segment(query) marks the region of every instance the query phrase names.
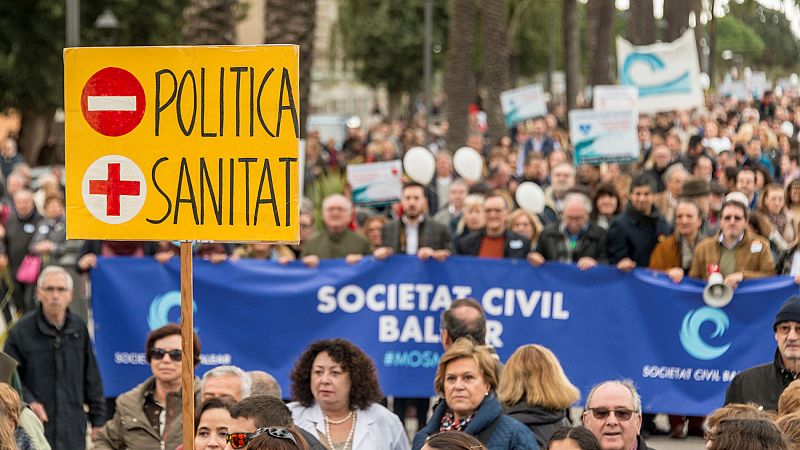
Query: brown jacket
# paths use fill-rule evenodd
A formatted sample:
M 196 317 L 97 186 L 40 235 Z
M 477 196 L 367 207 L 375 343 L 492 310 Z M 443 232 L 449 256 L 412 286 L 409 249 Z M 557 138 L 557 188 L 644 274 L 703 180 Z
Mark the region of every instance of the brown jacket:
M 681 267 L 681 258 L 680 245 L 677 240 L 675 235 L 673 234 L 658 243 L 651 254 L 649 264 L 649 268 L 661 271 L 665 271 L 672 268 Z
M 153 388 L 155 377 L 151 377 L 131 390 L 119 396 L 116 401 L 116 410 L 113 418 L 108 421 L 102 429 L 94 446 L 94 450 L 138 450 L 142 449 L 163 450 L 173 450 L 182 444 L 182 403 L 180 391 L 167 395 L 166 420 L 164 436 L 159 436 L 158 430 L 152 427 L 143 410 L 144 398 L 149 389 Z M 195 379 L 195 397 L 199 390 L 199 383 Z
M 740 243 L 736 246 L 735 251 L 736 270 L 743 272 L 745 279 L 760 278 L 775 275 L 775 265 L 771 254 L 769 242 L 764 238 L 748 229 Z M 712 263 L 719 264 L 721 251 L 720 252 L 719 233 L 703 240 L 696 248 L 689 276 L 696 278 L 707 279 L 707 266 Z

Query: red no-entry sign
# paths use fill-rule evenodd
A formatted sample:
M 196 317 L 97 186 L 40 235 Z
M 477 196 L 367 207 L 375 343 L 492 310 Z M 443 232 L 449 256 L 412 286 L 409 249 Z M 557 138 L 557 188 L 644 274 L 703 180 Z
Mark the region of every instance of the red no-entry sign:
M 112 137 L 124 135 L 136 128 L 143 118 L 146 106 L 144 89 L 134 75 L 123 69 L 115 67 L 106 67 L 93 74 L 85 84 L 81 96 L 81 107 L 83 115 L 89 125 L 95 130 L 103 135 Z

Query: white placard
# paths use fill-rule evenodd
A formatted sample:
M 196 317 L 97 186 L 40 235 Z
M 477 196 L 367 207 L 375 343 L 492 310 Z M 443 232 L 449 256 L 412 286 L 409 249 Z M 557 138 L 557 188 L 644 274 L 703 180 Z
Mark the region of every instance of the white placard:
M 602 112 L 587 109 L 569 111 L 570 137 L 575 149 L 575 165 L 586 164 L 598 164 L 602 162 L 631 162 L 639 159 L 639 145 L 637 135 L 637 114 L 633 111 L 612 111 Z
M 402 188 L 402 162 L 398 160 L 360 164 L 352 164 L 347 166 L 347 179 L 352 188 L 353 202 L 358 205 L 391 203 L 400 199 Z
M 638 111 L 638 105 L 639 97 L 638 88 L 634 86 L 606 85 L 601 85 L 593 87 L 593 109 L 596 111 L 625 111 L 627 110 Z
M 546 97 L 540 84 L 534 84 L 502 92 L 500 98 L 506 126 L 509 128 L 516 124 L 532 118 L 547 115 Z
M 703 92 L 699 82 L 700 71 L 693 29 L 689 29 L 678 39 L 670 43 L 660 43 L 644 46 L 635 46 L 621 37 L 617 37 L 617 52 L 619 80 L 621 85 L 634 86 L 639 89 L 639 112 L 651 114 L 656 112 L 687 109 L 704 106 Z

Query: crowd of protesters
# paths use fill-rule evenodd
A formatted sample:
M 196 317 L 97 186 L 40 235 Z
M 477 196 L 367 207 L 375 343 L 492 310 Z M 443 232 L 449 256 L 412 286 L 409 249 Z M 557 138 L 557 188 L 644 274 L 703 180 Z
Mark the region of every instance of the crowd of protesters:
M 552 261 L 574 264 L 583 271 L 605 263 L 625 272 L 642 267 L 664 272 L 674 283 L 719 272 L 732 290 L 745 280 L 778 274 L 791 275 L 800 285 L 800 147 L 800 98 L 767 92 L 760 101 L 741 102 L 731 98 L 710 98 L 706 109 L 641 115 L 638 123 L 639 159 L 628 163 L 574 164 L 563 105 L 555 105 L 552 113 L 518 124 L 505 136 L 487 136 L 478 107 L 471 113 L 467 144 L 484 158 L 483 176 L 475 181 L 461 177 L 453 164 L 453 145 L 446 141 L 447 122 L 426 126 L 420 114 L 407 121 L 372 118 L 362 127 L 348 128 L 344 142 L 323 141 L 313 129 L 307 135 L 300 222 L 300 244 L 195 244 L 194 255 L 217 263 L 252 258 L 317 267 L 321 259 L 341 258 L 352 264 L 369 255 L 382 260 L 399 253 L 443 260 L 455 254 L 486 258 L 524 258 L 535 268 Z M 243 374 L 238 394 L 213 395 L 204 381 L 197 389 L 196 448 L 317 448 L 338 449 L 562 448 L 645 449 L 646 435 L 665 431 L 676 438 L 706 434 L 710 448 L 798 448 L 800 401 L 788 399 L 779 417 L 747 405 L 727 405 L 706 419 L 670 416 L 670 430 L 657 430 L 651 416 L 643 414 L 635 386 L 624 380 L 610 380 L 595 387 L 584 401 L 583 427 L 573 428 L 567 409 L 580 399 L 552 351 L 534 344 L 518 348 L 504 368 L 479 332 L 458 337 L 444 322 L 483 318 L 480 306 L 456 301 L 443 318 L 443 353 L 432 385 L 441 400 L 432 406 L 395 399 L 394 412 L 385 407 L 373 362 L 359 348 L 341 338 L 313 343 L 298 359 L 292 377 L 291 405 L 271 415 L 261 414 L 275 396 L 251 394 L 251 375 Z M 34 178 L 10 136 L 0 143 L 1 192 L 0 211 L 0 259 L 3 319 L 13 326 L 6 349 L 19 363 L 17 378 L 7 378 L 22 396 L 0 390 L 0 409 L 18 414 L 5 413 L 0 440 L 15 440 L 19 448 L 82 448 L 89 423 L 95 448 L 176 448 L 180 439 L 180 340 L 175 328 L 156 330 L 147 337 L 146 352 L 154 376 L 120 397 L 107 412 L 86 324 L 89 315 L 84 288 L 100 256 L 151 257 L 165 263 L 179 251 L 172 242 L 67 241 L 62 171 L 57 166 Z M 400 159 L 415 146 L 426 146 L 435 157 L 435 175 L 428 185 L 407 180 L 396 204 L 368 207 L 352 204 L 345 174 L 348 165 Z M 536 213 L 520 206 L 515 196 L 518 185 L 532 181 L 544 191 L 544 206 Z M 410 441 L 403 425 L 408 405 L 416 405 L 419 431 Z M 771 443 L 765 447 L 742 446 L 747 439 Z M 785 394 L 800 392 L 790 384 Z

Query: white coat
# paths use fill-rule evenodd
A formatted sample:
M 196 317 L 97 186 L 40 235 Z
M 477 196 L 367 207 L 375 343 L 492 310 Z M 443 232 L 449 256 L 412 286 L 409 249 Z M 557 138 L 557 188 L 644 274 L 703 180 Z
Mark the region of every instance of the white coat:
M 395 414 L 379 404 L 375 403 L 365 410 L 358 410 L 357 415 L 352 450 L 410 450 L 410 444 L 402 422 Z M 295 425 L 311 433 L 315 436 L 325 435 L 325 423 L 321 407 L 316 403 L 310 407 L 304 407 L 297 402 L 293 402 L 287 405 L 293 414 Z

